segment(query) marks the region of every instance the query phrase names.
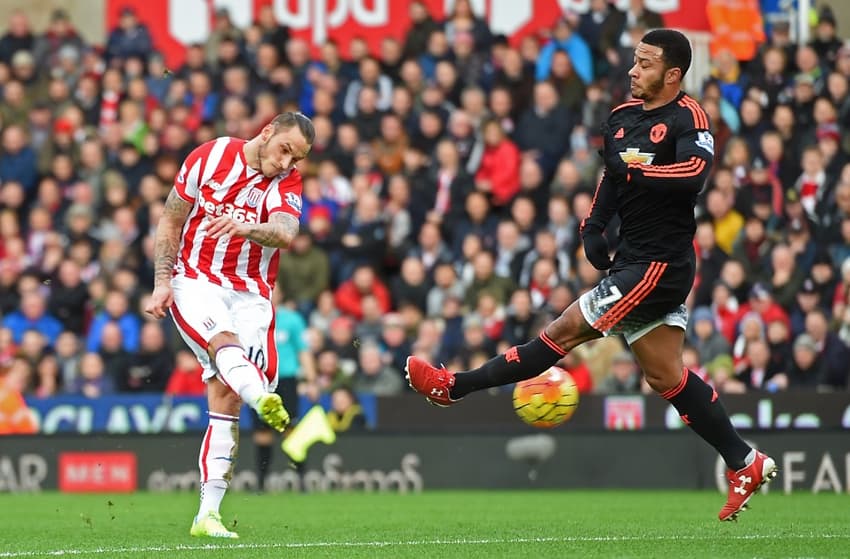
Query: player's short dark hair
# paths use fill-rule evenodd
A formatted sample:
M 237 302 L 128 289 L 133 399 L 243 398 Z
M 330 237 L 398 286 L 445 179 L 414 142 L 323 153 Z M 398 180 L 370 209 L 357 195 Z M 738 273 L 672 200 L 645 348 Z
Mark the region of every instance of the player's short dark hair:
M 282 129 L 287 130 L 297 126 L 309 146 L 313 144 L 315 137 L 315 130 L 312 121 L 301 112 L 293 112 L 289 111 L 277 115 L 270 123 L 275 127 L 275 131 Z
M 692 53 L 690 43 L 686 36 L 680 32 L 672 29 L 655 29 L 647 33 L 642 37 L 641 41 L 646 44 L 658 47 L 662 49 L 662 56 L 666 69 L 677 68 L 681 70 L 682 78 L 686 73 L 691 65 Z

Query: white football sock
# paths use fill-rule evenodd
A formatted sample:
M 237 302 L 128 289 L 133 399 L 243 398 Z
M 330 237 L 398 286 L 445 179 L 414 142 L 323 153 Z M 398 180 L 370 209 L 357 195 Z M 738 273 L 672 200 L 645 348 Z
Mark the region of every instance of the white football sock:
M 254 408 L 258 398 L 267 392 L 268 381 L 265 375 L 250 361 L 241 347 L 237 346 L 224 346 L 218 350 L 215 356 L 215 362 L 219 372 L 219 378 L 235 392 L 239 395 L 244 402 Z
M 205 515 L 210 511 L 218 512 L 222 500 L 232 477 L 238 446 L 239 431 L 238 426 L 238 417 L 210 412 L 209 417 L 209 424 L 201 446 L 199 457 L 199 467 L 201 476 L 200 503 L 198 517 Z

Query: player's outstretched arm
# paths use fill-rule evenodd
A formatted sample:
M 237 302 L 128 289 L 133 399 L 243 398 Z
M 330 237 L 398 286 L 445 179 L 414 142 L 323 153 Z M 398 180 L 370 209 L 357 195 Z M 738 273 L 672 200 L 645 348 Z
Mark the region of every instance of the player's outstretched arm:
M 696 194 L 701 190 L 710 173 L 714 155 L 713 138 L 709 131 L 693 129 L 679 137 L 677 144 L 677 162 L 667 165 L 655 165 L 633 164 L 628 165 L 628 181 L 635 186 L 646 186 L 648 189 L 670 193 L 683 192 L 689 194 Z
M 179 195 L 176 189 L 172 188 L 165 205 L 157 227 L 154 249 L 154 292 L 145 311 L 155 318 L 163 318 L 173 301 L 171 286 L 171 280 L 180 244 L 180 236 L 187 217 L 193 205 Z
M 288 247 L 299 231 L 299 223 L 296 217 L 287 213 L 281 212 L 274 212 L 269 218 L 268 222 L 257 224 L 245 224 L 246 231 L 241 235 L 264 246 L 286 249 Z
M 610 258 L 608 242 L 603 233 L 609 221 L 617 209 L 616 187 L 606 171 L 601 180 L 595 192 L 589 215 L 582 220 L 580 227 L 581 236 L 586 256 L 593 266 L 601 271 L 610 268 L 613 264 Z

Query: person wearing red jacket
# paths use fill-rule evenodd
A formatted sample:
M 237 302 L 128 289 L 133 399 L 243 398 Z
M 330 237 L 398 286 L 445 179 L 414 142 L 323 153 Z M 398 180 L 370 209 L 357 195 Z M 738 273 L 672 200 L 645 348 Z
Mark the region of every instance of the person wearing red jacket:
M 493 207 L 501 207 L 507 205 L 518 192 L 520 187 L 519 182 L 520 152 L 516 145 L 507 137 L 499 122 L 495 120 L 487 120 L 483 126 L 485 148 L 478 171 L 475 175 L 475 183 L 478 190 L 490 193 Z
M 778 320 L 784 323 L 789 332 L 791 328 L 790 319 L 786 311 L 775 301 L 769 289 L 763 283 L 755 283 L 750 291 L 748 302 L 742 305 L 740 313 L 742 317 L 752 310 L 759 314 L 765 324 Z
M 366 265 L 360 265 L 354 271 L 352 277 L 341 284 L 336 291 L 334 297 L 337 308 L 343 313 L 351 316 L 358 320 L 363 319 L 362 302 L 363 298 L 370 295 L 375 297 L 382 313 L 387 314 L 391 309 L 391 297 L 389 289 L 377 278 L 373 269 Z

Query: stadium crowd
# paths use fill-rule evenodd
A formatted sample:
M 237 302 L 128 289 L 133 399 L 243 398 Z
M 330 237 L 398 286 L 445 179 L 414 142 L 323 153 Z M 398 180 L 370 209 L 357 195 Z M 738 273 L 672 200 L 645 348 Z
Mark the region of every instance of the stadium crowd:
M 104 47 L 85 44 L 65 11 L 56 9 L 46 30 L 33 31 L 24 13 L 14 13 L 0 41 L 0 351 L 6 384 L 33 398 L 76 393 L 92 398 L 115 392 L 204 393 L 198 366 L 167 321 L 151 321 L 141 312 L 152 285 L 153 231 L 182 159 L 198 144 L 224 134 L 250 139 L 280 110 L 300 110 L 313 119 L 317 136 L 309 159 L 300 165 L 304 177 L 302 231 L 280 262 L 277 337 L 283 375 L 305 374 L 302 392 L 314 398 L 341 385 L 384 396 L 404 391 L 403 362 L 409 353 L 462 370 L 529 338 L 601 276 L 585 259 L 576 228 L 590 205 L 600 169 L 598 129 L 612 107 L 626 100 L 634 40 L 663 21 L 636 0 L 622 13 L 604 0 L 592 0 L 589 14 L 566 14 L 544 34 L 527 36 L 515 47 L 472 13 L 468 0 L 458 0 L 446 21 L 435 21 L 420 2 L 410 3 L 412 26 L 402 41 L 386 37 L 373 57 L 362 38 L 342 46 L 328 40 L 313 58 L 308 43 L 289 34 L 266 6 L 251 27 L 236 29 L 225 10 L 218 11 L 209 41 L 188 46 L 184 65 L 169 70 L 133 9 L 126 8 Z M 712 51 L 712 73 L 697 96 L 712 119 L 717 160 L 697 211 L 698 276 L 689 300 L 692 313 L 686 364 L 726 392 L 809 389 L 847 390 L 850 351 L 850 45 L 838 39 L 833 13 L 823 8 L 808 45 L 791 42 L 788 21 L 775 20 L 763 38 L 754 32 L 748 44 L 726 44 L 718 31 Z M 640 392 L 637 366 L 620 340 L 605 338 L 582 347 L 564 359 L 583 391 Z M 609 240 L 616 245 L 616 224 L 610 225 Z

